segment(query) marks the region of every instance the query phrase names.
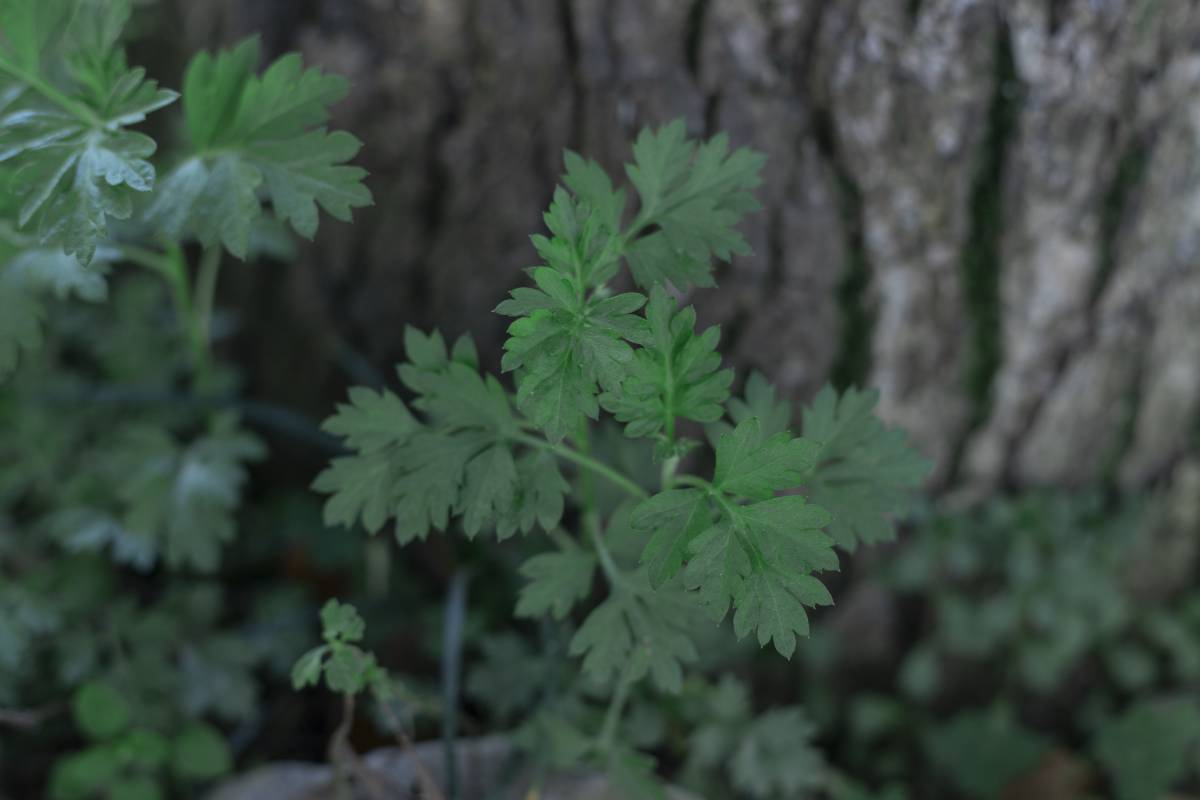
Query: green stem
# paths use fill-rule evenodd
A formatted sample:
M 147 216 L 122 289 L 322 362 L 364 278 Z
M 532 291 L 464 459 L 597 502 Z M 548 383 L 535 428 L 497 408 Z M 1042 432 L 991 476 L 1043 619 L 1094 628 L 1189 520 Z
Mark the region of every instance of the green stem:
M 589 431 L 585 420 L 576 439 L 579 450 L 573 450 L 561 444 L 556 445 L 522 434 L 532 444 L 543 447 L 586 468 L 580 476 L 581 510 L 582 525 L 596 553 L 597 558 L 613 596 L 628 592 L 632 594 L 637 592 L 626 579 L 603 539 L 592 473 L 601 475 L 637 496 L 646 497 L 646 492 L 626 477 L 590 456 Z M 621 717 L 633 680 L 638 653 L 634 652 L 625 666 L 607 710 L 603 724 L 596 740 L 597 747 L 603 754 L 611 751 Z
M 661 467 L 660 478 L 661 490 L 665 490 L 671 487 L 675 481 L 676 472 L 680 461 L 680 457 L 676 455 L 665 459 Z
M 166 254 L 134 245 L 124 244 L 120 245 L 113 245 L 113 249 L 119 254 L 119 258 L 158 273 L 169 280 L 172 268 L 169 262 L 170 260 Z
M 581 523 L 597 554 L 598 559 L 605 577 L 613 591 L 622 591 L 629 588 L 622 573 L 603 540 L 600 516 L 597 506 L 594 484 L 591 473 L 586 471 L 580 476 L 581 492 Z M 589 434 L 586 422 L 582 425 L 577 438 L 579 451 L 569 451 L 581 457 L 593 461 L 588 453 L 590 449 Z M 597 461 L 593 463 L 619 476 L 619 474 Z
M 649 496 L 646 491 L 624 475 L 605 464 L 585 454 L 579 452 L 561 443 L 555 444 L 543 439 L 521 433 L 513 435 L 513 440 L 552 453 L 605 479 L 634 497 L 645 499 Z
M 159 252 L 133 245 L 115 245 L 120 258 L 157 273 L 167 284 L 178 319 L 178 323 L 191 340 L 192 318 L 191 296 L 187 284 L 185 258 L 181 249 L 176 245 L 169 245 L 165 253 Z
M 221 251 L 215 247 L 204 251 L 194 288 L 189 286 L 187 258 L 181 247 L 175 242 L 165 244 L 165 253 L 130 244 L 113 245 L 121 259 L 155 272 L 163 278 L 168 287 L 179 324 L 188 342 L 196 385 L 202 387 L 207 383 L 211 373 L 210 342 L 211 322 L 216 284 L 219 272 Z
M 665 371 L 663 406 L 666 412 L 666 417 L 664 425 L 664 432 L 668 442 L 674 450 L 676 435 L 676 417 L 674 411 L 676 379 L 673 373 L 674 367 L 672 354 L 668 353 L 663 360 Z
M 711 495 L 720 495 L 710 482 L 698 476 L 685 474 L 674 476 L 673 483 L 683 485 L 687 485 L 702 489 Z M 724 498 L 716 498 L 719 500 Z
M 617 733 L 617 729 L 634 682 L 635 669 L 638 663 L 639 652 L 635 652 L 627 661 L 605 714 L 603 725 L 598 738 L 598 746 L 602 753 L 606 753 L 611 750 Z
M 615 589 L 628 588 L 628 584 L 607 547 L 600 532 L 598 516 L 593 512 L 586 512 L 583 523 L 589 538 L 596 552 L 599 563 L 607 581 Z
M 561 549 L 565 552 L 570 552 L 577 551 L 578 547 L 575 541 L 570 538 L 562 529 L 555 527 L 545 532 L 549 539 Z
M 197 366 L 198 382 L 206 383 L 210 377 L 211 367 L 211 327 L 217 281 L 220 268 L 222 251 L 218 245 L 205 250 L 201 258 L 194 286 L 195 307 L 194 312 L 194 332 L 200 360 Z
M 5 59 L 0 59 L 0 71 L 8 74 L 18 81 L 25 84 L 90 128 L 104 128 L 107 124 L 94 110 L 68 96 L 38 76 Z
M 187 261 L 181 247 L 175 244 L 167 246 L 164 275 L 177 310 L 178 323 L 194 346 L 193 328 L 191 322 L 193 313 L 191 295 L 187 280 Z
M 174 301 L 180 325 L 188 341 L 191 350 L 193 371 L 198 376 L 203 375 L 207 367 L 207 350 L 205 344 L 199 337 L 191 291 L 188 284 L 188 269 L 186 257 L 181 247 L 176 243 L 169 243 L 166 248 L 166 267 L 165 276 Z
M 355 696 L 351 693 L 344 693 L 342 697 L 343 701 L 343 711 L 342 718 L 331 737 L 327 746 L 327 757 L 334 769 L 334 781 L 336 794 L 339 800 L 348 800 L 351 795 L 348 778 L 347 761 L 348 738 L 353 722 L 355 707 Z

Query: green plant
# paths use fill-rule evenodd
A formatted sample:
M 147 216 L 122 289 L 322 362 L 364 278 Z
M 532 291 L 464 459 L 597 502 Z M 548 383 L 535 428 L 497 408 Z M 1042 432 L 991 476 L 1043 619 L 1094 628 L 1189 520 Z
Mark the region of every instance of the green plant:
M 1194 589 L 1185 586 L 1145 596 L 1137 580 L 1155 540 L 1151 534 L 1159 519 L 1149 497 L 1114 498 L 1095 492 L 1032 491 L 1013 497 L 994 497 L 979 506 L 957 511 L 929 509 L 913 515 L 913 529 L 874 575 L 889 592 L 886 601 L 891 607 L 920 602 L 922 624 L 911 641 L 894 646 L 903 659 L 894 674 L 894 693 L 854 693 L 833 697 L 821 728 L 846 732 L 838 766 L 866 783 L 920 786 L 923 773 L 962 796 L 983 799 L 1018 795 L 1041 780 L 1065 782 L 1054 791 L 1073 797 L 1100 785 L 1119 800 L 1159 798 L 1195 775 L 1192 758 L 1200 725 L 1194 694 L 1178 689 L 1195 685 L 1200 618 Z M 817 695 L 827 695 L 836 678 L 825 664 L 813 664 L 805 679 Z M 835 652 L 853 644 L 832 640 Z M 818 707 L 804 698 L 811 714 Z
M 206 723 L 194 722 L 184 725 L 170 738 L 151 728 L 139 726 L 123 694 L 111 685 L 101 680 L 92 680 L 80 686 L 73 695 L 72 710 L 76 724 L 90 742 L 87 748 L 58 760 L 50 779 L 49 796 L 52 800 L 85 800 L 99 795 L 136 800 L 152 800 L 166 796 L 163 786 L 168 772 L 178 783 L 189 784 L 220 777 L 232 769 L 232 757 L 224 735 Z
M 318 226 L 317 206 L 339 219 L 349 219 L 352 209 L 372 202 L 360 168 L 345 165 L 360 145 L 349 133 L 323 129 L 328 107 L 347 92 L 344 79 L 302 66 L 298 55 L 283 56 L 259 76 L 260 48 L 254 38 L 214 57 L 202 52 L 186 68 L 182 96 L 147 79 L 143 68 L 129 68 L 120 38 L 132 8 L 130 0 L 13 0 L 0 9 L 0 164 L 5 166 L 1 238 L 0 302 L 7 311 L 0 326 L 0 376 L 13 370 L 19 354 L 38 347 L 46 292 L 97 300 L 105 295 L 104 265 L 128 262 L 157 272 L 168 285 L 200 379 L 207 379 L 212 306 L 222 247 L 241 259 L 261 250 L 275 220 L 310 238 Z M 131 128 L 180 98 L 186 141 L 168 156 L 164 179 L 151 159 L 159 148 L 154 139 Z M 204 248 L 193 279 L 183 243 L 196 240 Z M 264 213 L 262 197 L 269 198 L 272 214 Z
M 738 795 L 763 800 L 812 796 L 829 788 L 830 776 L 824 757 L 813 743 L 815 728 L 799 707 L 775 708 L 757 717 L 753 715 L 748 688 L 743 683 L 727 675 L 696 698 L 699 702 L 694 712 L 694 729 L 689 737 L 685 776 L 696 789 L 713 797 L 714 775 L 723 778 Z
M 1186 775 L 1195 773 L 1195 751 L 1200 739 L 1200 711 L 1194 698 L 1168 697 L 1146 697 L 1117 717 L 1103 721 L 1092 742 L 1093 754 L 1111 779 L 1117 800 L 1149 800 L 1162 797 Z
M 153 798 L 213 779 L 233 766 L 228 744 L 212 723 L 250 720 L 257 712 L 261 665 L 272 661 L 274 640 L 229 619 L 225 587 L 210 580 L 235 536 L 247 471 L 266 451 L 237 414 L 237 375 L 214 356 L 214 301 L 223 258 L 286 257 L 291 231 L 310 238 L 318 227 L 318 206 L 340 220 L 371 201 L 362 170 L 347 164 L 359 147 L 352 135 L 324 129 L 329 107 L 346 92 L 346 82 L 284 55 L 259 74 L 261 52 L 254 38 L 215 56 L 203 53 L 190 60 L 180 94 L 162 87 L 128 63 L 122 38 L 134 9 L 130 0 L 14 0 L 0 4 L 0 398 L 0 706 L 31 741 L 5 736 L 3 758 L 54 754 L 50 796 Z M 61 696 L 73 697 L 74 725 L 88 744 L 74 753 L 63 743 L 64 730 L 43 723 L 59 712 Z M 141 130 L 180 130 L 182 137 L 159 142 Z M 161 123 L 175 109 L 178 126 Z M 258 602 L 252 590 L 237 600 Z
M 437 332 L 406 331 L 407 362 L 399 366 L 399 379 L 414 396 L 409 405 L 391 391 L 356 388 L 324 428 L 343 439 L 351 454 L 334 459 L 313 485 L 330 496 L 325 509 L 329 524 L 362 525 L 374 534 L 389 524 L 401 545 L 458 523 L 468 539 L 493 530 L 500 541 L 539 528 L 554 547 L 527 560 L 516 616 L 567 621 L 587 605 L 569 644 L 591 686 L 563 689 L 556 704 L 545 702 L 525 728 L 527 736 L 547 743 L 539 753 L 556 767 L 587 762 L 608 770 L 614 781 L 636 795 L 658 796 L 648 759 L 619 734 L 624 713 L 644 678 L 664 693 L 681 690 L 685 665 L 698 660 L 697 631 L 732 614 L 733 630 L 790 657 L 809 626 L 806 608 L 832 602 L 815 572 L 838 568 L 835 545 L 846 550 L 883 539 L 927 469 L 899 432 L 889 431 L 873 415 L 874 393 L 825 389 L 803 413 L 800 437 L 788 432 L 793 413 L 760 375 L 749 378 L 744 398 L 731 399 L 732 371 L 721 368 L 717 327 L 696 332 L 693 308 L 679 308 L 675 294 L 713 285 L 712 262 L 749 251 L 735 224 L 758 205 L 752 196 L 763 158 L 746 148 L 730 152 L 725 135 L 700 144 L 687 139 L 682 120 L 638 136 L 627 172 L 639 200 L 636 213 L 626 213 L 626 196 L 597 164 L 568 151 L 565 175 L 544 218 L 549 233 L 531 239 L 542 263 L 527 270 L 535 286 L 514 289 L 495 311 L 512 319 L 501 368 L 515 374 L 515 395 L 487 373 L 469 335 L 450 344 Z M 598 422 L 602 409 L 624 426 L 624 436 L 651 444 L 640 459 L 625 459 Z M 623 264 L 641 291 L 614 291 Z M 606 587 L 599 603 L 590 603 L 597 573 Z M 747 765 L 767 756 L 757 750 L 743 755 Z M 609 699 L 603 713 L 592 710 L 597 696 Z M 700 434 L 706 434 L 712 451 L 702 452 Z M 769 716 L 763 726 L 792 723 Z
M 365 622 L 354 607 L 331 599 L 321 609 L 320 616 L 324 643 L 308 651 L 297 660 L 292 671 L 292 686 L 297 690 L 323 682 L 329 690 L 341 695 L 343 702 L 343 719 L 330 740 L 328 751 L 330 761 L 337 767 L 339 791 L 349 797 L 346 769 L 348 763 L 374 797 L 386 797 L 378 782 L 356 757 L 348 743 L 358 695 L 368 691 L 388 717 L 390 725 L 404 748 L 411 746 L 402 726 L 391 710 L 394 699 L 394 683 L 372 654 L 358 646 L 365 633 Z M 422 791 L 432 798 L 441 798 L 440 790 L 419 759 L 413 759 L 423 784 Z

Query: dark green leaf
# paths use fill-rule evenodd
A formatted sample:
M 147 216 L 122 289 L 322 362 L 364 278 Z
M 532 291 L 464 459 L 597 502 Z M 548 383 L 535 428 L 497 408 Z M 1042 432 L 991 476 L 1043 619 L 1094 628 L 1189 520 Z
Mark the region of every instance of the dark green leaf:
M 191 723 L 177 736 L 172 745 L 171 763 L 173 773 L 179 778 L 189 781 L 207 781 L 225 775 L 232 770 L 233 760 L 231 751 L 223 735 L 216 728 L 204 723 Z
M 93 680 L 81 686 L 75 693 L 72 700 L 72 709 L 76 723 L 84 734 L 91 739 L 99 741 L 110 739 L 125 730 L 131 722 L 131 712 L 128 704 L 120 692 L 111 685 L 101 680 Z
M 596 564 L 595 556 L 590 552 L 574 547 L 570 550 L 539 554 L 526 561 L 521 567 L 521 573 L 529 582 L 522 588 L 515 613 L 518 617 L 535 618 L 549 612 L 556 620 L 565 618 L 574 604 L 588 595 L 592 587 L 592 578 Z
M 874 543 L 894 536 L 892 518 L 908 510 L 914 490 L 925 480 L 930 466 L 908 443 L 903 431 L 886 429 L 873 412 L 878 399 L 878 393 L 849 389 L 840 396 L 827 385 L 803 413 L 803 436 L 819 444 L 817 464 L 805 482 L 810 498 L 834 514 L 829 532 L 839 546 L 851 551 L 861 542 Z
M 1118 800 L 1158 800 L 1179 783 L 1194 762 L 1194 749 L 1200 738 L 1200 712 L 1191 700 L 1149 699 L 1138 703 L 1120 716 L 1107 722 L 1097 733 L 1092 749 L 1097 759 L 1113 781 Z

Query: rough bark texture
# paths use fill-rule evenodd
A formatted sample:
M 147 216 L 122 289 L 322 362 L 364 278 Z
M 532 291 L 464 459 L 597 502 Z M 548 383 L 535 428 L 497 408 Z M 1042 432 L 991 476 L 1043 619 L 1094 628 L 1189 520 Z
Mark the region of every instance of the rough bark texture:
M 1131 487 L 1166 478 L 1195 440 L 1200 402 L 1200 147 L 1200 3 L 1185 0 L 307 0 L 242 0 L 236 3 L 184 4 L 193 44 L 212 44 L 260 28 L 270 49 L 298 48 L 314 61 L 349 74 L 356 87 L 335 120 L 361 136 L 377 204 L 351 228 L 328 222 L 296 268 L 240 278 L 237 290 L 271 296 L 303 326 L 266 324 L 252 336 L 261 361 L 289 378 L 301 364 L 316 382 L 345 380 L 316 372 L 309 353 L 354 350 L 380 368 L 398 357 L 404 323 L 473 331 L 494 360 L 504 323 L 488 313 L 534 257 L 526 236 L 539 228 L 564 146 L 582 150 L 616 170 L 636 129 L 683 115 L 696 134 L 722 130 L 769 153 L 764 206 L 748 230 L 756 254 L 721 271 L 722 291 L 692 298 L 723 330 L 739 367 L 759 367 L 803 400 L 829 377 L 879 386 L 885 416 L 908 427 L 937 465 L 936 482 L 965 481 L 975 485 L 1077 484 L 1110 479 Z

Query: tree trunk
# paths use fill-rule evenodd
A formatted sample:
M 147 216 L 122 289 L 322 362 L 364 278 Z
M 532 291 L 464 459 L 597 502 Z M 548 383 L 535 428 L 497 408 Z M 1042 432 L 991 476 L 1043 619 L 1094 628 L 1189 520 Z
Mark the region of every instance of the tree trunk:
M 494 361 L 505 323 L 489 313 L 535 257 L 526 237 L 539 229 L 565 147 L 580 150 L 617 171 L 638 128 L 683 116 L 698 135 L 722 131 L 769 154 L 762 212 L 748 224 L 755 255 L 720 271 L 721 291 L 694 294 L 704 319 L 719 323 L 737 366 L 760 369 L 803 400 L 828 379 L 878 386 L 885 417 L 908 428 L 935 463 L 937 485 L 1076 485 L 1107 480 L 1134 487 L 1163 479 L 1196 445 L 1200 411 L 1200 114 L 1200 4 L 1191 0 L 314 0 L 242 0 L 223 4 L 186 4 L 189 34 L 199 46 L 261 28 L 271 49 L 299 49 L 312 61 L 348 74 L 355 87 L 334 121 L 359 135 L 377 204 L 349 227 L 323 220 L 320 237 L 287 274 L 266 271 L 242 278 L 237 291 L 272 293 L 303 328 L 263 324 L 253 331 L 258 360 L 290 378 L 314 347 L 334 354 L 344 341 L 381 368 L 398 358 L 404 324 L 473 332 Z

